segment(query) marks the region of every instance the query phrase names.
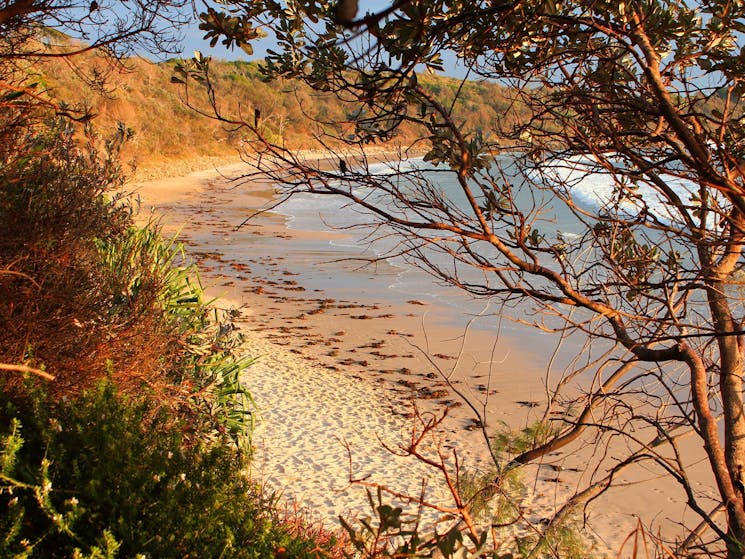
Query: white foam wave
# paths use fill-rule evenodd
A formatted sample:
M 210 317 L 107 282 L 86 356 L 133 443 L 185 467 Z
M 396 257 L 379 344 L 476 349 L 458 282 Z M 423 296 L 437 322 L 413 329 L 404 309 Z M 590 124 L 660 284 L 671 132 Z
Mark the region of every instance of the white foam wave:
M 367 170 L 370 175 L 389 175 L 419 169 L 421 168 L 424 162 L 422 158 L 413 158 L 399 161 L 379 162 L 368 165 Z
M 686 208 L 680 209 L 666 194 L 646 180 L 632 181 L 624 170 L 620 158 L 606 157 L 612 164 L 617 165 L 618 173 L 613 173 L 603 168 L 594 160 L 586 156 L 576 156 L 571 158 L 553 160 L 543 165 L 536 173 L 543 180 L 548 183 L 561 194 L 569 197 L 582 209 L 603 215 L 616 216 L 623 219 L 631 219 L 647 214 L 664 224 L 685 224 L 684 211 L 695 218 L 695 207 L 699 205 L 698 198 L 699 186 L 692 181 L 663 173 L 658 176 Z M 715 196 L 720 205 L 727 206 L 721 196 Z

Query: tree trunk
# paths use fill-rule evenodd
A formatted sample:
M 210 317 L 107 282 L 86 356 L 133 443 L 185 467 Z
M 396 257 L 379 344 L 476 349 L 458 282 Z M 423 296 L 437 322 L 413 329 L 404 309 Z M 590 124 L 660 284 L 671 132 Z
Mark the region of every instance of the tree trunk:
M 743 358 L 738 341 L 737 329 L 727 299 L 725 282 L 717 281 L 710 285 L 708 291 L 709 305 L 716 330 L 720 361 L 719 391 L 722 399 L 722 412 L 724 431 L 724 458 L 732 488 L 732 493 L 725 501 L 728 517 L 728 530 L 732 540 L 728 544 L 728 557 L 745 557 L 745 504 L 743 483 L 745 474 L 745 416 L 743 412 Z

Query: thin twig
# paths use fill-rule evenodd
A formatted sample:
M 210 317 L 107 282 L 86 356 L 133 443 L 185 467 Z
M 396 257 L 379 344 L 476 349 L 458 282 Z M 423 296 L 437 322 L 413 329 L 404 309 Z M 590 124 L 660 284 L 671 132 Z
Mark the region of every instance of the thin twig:
M 16 365 L 10 364 L 0 363 L 0 370 L 26 373 L 30 373 L 50 381 L 55 380 L 54 376 L 42 370 L 34 368 L 24 365 Z

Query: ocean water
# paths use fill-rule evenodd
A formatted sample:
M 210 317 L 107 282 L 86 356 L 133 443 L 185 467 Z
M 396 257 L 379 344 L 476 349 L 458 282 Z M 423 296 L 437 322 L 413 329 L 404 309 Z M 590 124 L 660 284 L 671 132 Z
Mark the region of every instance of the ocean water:
M 563 325 L 558 318 L 548 315 L 529 300 L 517 299 L 506 304 L 496 297 L 475 297 L 427 273 L 415 256 L 399 255 L 403 238 L 380 221 L 378 217 L 340 197 L 302 193 L 294 196 L 277 209 L 286 216 L 290 228 L 308 231 L 335 231 L 339 236 L 315 246 L 316 268 L 324 271 L 316 277 L 318 287 L 336 286 L 341 296 L 379 301 L 405 302 L 416 299 L 430 305 L 432 319 L 462 330 L 468 327 L 499 334 L 533 354 L 539 363 L 552 363 L 555 370 L 575 368 L 577 359 L 591 360 L 610 348 L 610 343 L 596 338 L 589 347 L 586 334 L 576 331 L 564 337 L 542 331 L 529 323 L 560 329 Z M 517 206 L 535 212 L 535 226 L 547 240 L 578 241 L 597 216 L 614 212 L 622 218 L 648 212 L 660 223 L 681 224 L 681 217 L 650 187 L 642 184 L 630 190 L 633 196 L 619 200 L 614 177 L 606 172 L 600 172 L 589 162 L 580 158 L 552 162 L 539 169 L 527 170 L 528 181 L 508 154 L 499 160 L 500 173 L 498 178 L 509 183 Z M 439 193 L 463 208 L 466 203 L 462 191 L 452 174 L 446 173 L 420 160 L 408 160 L 403 170 L 419 169 Z M 452 257 L 440 251 L 424 249 L 423 253 L 429 259 L 457 274 L 460 280 L 493 281 L 472 268 L 454 263 Z M 695 187 L 692 183 L 667 175 L 665 180 L 683 201 L 694 204 Z M 382 163 L 369 169 L 384 178 L 393 172 Z M 351 184 L 362 195 L 375 197 L 376 193 Z M 578 210 L 572 211 L 560 197 L 570 198 Z M 388 210 L 404 215 L 408 210 L 389 205 Z M 645 228 L 644 233 L 652 239 L 659 234 L 652 228 Z M 477 248 L 487 255 L 495 249 L 484 244 Z M 538 172 L 546 188 L 535 188 Z M 584 251 L 585 265 L 592 265 L 590 252 Z M 417 192 L 415 184 L 411 195 L 424 197 L 426 192 Z M 574 318 L 582 320 L 582 311 L 575 311 Z M 586 223 L 582 223 L 576 213 L 584 214 Z
M 542 166 L 542 177 L 545 182 L 554 186 L 560 191 L 565 190 L 578 206 L 596 213 L 603 211 L 613 212 L 620 217 L 632 219 L 642 212 L 647 212 L 655 217 L 661 224 L 682 226 L 685 221 L 679 209 L 672 205 L 662 193 L 645 181 L 633 182 L 627 178 L 618 176 L 616 180 L 609 171 L 599 171 L 595 162 L 587 157 L 576 156 L 571 158 L 552 161 Z M 690 180 L 667 173 L 660 173 L 659 177 L 688 208 L 689 214 L 698 203 L 698 186 Z M 709 189 L 708 194 L 713 201 L 725 208 L 728 205 L 717 191 Z M 623 162 L 610 156 L 608 161 L 620 170 L 624 168 Z M 618 198 L 619 189 L 617 182 L 626 185 L 626 196 Z M 711 220 L 704 225 L 711 229 L 714 225 L 715 217 L 711 215 Z M 698 218 L 693 211 L 694 221 Z
M 411 239 L 396 233 L 378 217 L 340 197 L 298 192 L 277 209 L 288 218 L 290 228 L 308 231 L 334 231 L 344 236 L 328 241 L 326 259 L 347 258 L 350 272 L 370 275 L 369 289 L 384 297 L 430 300 L 451 308 L 450 319 L 462 322 L 477 314 L 490 315 L 479 320 L 483 328 L 491 328 L 504 310 L 493 300 L 483 297 L 475 298 L 423 271 L 416 254 L 402 255 L 401 251 L 411 245 Z M 546 188 L 538 189 L 528 184 L 511 155 L 501 155 L 498 160 L 499 174 L 494 173 L 496 182 L 509 183 L 517 206 L 534 215 L 536 228 L 550 242 L 571 242 L 586 231 L 586 227 L 560 197 L 570 198 L 580 211 L 595 215 L 614 212 L 621 217 L 631 217 L 645 210 L 664 223 L 681 223 L 681 217 L 649 186 L 641 184 L 628 190 L 633 194 L 619 200 L 614 179 L 608 172 L 599 172 L 590 160 L 580 157 L 549 162 L 526 172 L 532 182 L 538 182 L 538 173 Z M 384 180 L 391 180 L 396 168 L 406 173 L 417 170 L 433 185 L 434 192 L 465 209 L 466 200 L 455 177 L 419 159 L 412 159 L 401 163 L 383 163 L 370 166 L 369 172 Z M 455 261 L 451 254 L 425 246 L 420 254 L 467 281 L 490 281 L 474 269 Z M 355 189 L 355 194 L 372 199 L 396 215 L 415 217 L 415 209 L 398 207 L 372 190 L 352 184 L 342 186 Z M 671 176 L 662 176 L 672 188 L 686 203 L 693 199 L 696 190 L 691 183 Z M 410 188 L 412 197 L 425 200 L 430 194 L 411 178 L 403 177 L 399 188 Z M 511 311 L 524 318 L 534 311 L 529 304 L 515 304 Z M 495 250 L 484 243 L 476 248 L 486 256 Z M 360 259 L 353 266 L 354 254 Z

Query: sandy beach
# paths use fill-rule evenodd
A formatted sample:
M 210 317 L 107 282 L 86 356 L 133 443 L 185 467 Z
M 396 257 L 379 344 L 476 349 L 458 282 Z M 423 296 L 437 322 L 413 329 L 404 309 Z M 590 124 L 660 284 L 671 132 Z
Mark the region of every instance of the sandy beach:
M 245 353 L 258 359 L 246 372 L 245 381 L 259 407 L 261 419 L 254 436 L 254 474 L 294 506 L 309 507 L 317 518 L 332 527 L 338 514 L 371 514 L 363 486 L 350 483 L 350 478 L 385 485 L 396 492 L 416 496 L 422 494 L 422 480 L 426 480 L 425 499 L 445 509 L 453 503 L 442 476 L 413 457 L 396 456 L 388 450 L 408 444 L 417 425 L 415 407 L 422 415 L 449 413 L 424 450 L 434 458 L 439 446 L 451 467 L 454 450 L 463 468 L 484 469 L 491 463 L 481 427 L 484 421 L 489 432 L 505 427 L 518 430 L 536 420 L 546 399 L 545 375 L 553 347 L 535 334 L 498 333 L 477 328 L 467 331 L 449 319 L 452 308 L 400 295 L 380 298 L 380 277 L 396 271 L 364 268 L 344 258 L 343 249 L 329 247 L 344 233 L 332 231 L 302 231 L 288 228 L 288 218 L 268 211 L 236 230 L 245 217 L 274 198 L 272 185 L 260 182 L 238 185 L 225 179 L 246 170 L 242 163 L 185 176 L 131 185 L 143 204 L 141 219 L 156 215 L 169 235 L 177 233 L 197 262 L 209 294 L 218 298 L 217 307 L 240 309 L 238 321 L 246 336 Z M 586 511 L 586 533 L 599 555 L 614 556 L 641 514 L 667 530 L 685 511 L 685 498 L 669 479 L 639 468 L 623 477 L 624 487 L 612 490 Z M 556 462 L 526 468 L 519 505 L 525 517 L 538 525 L 552 514 L 565 497 L 587 482 L 592 473 L 593 452 L 580 442 L 576 451 Z M 435 523 L 442 513 L 429 512 L 424 520 Z M 699 489 L 707 491 L 704 472 Z M 414 515 L 418 507 L 409 503 L 408 510 Z M 353 285 L 340 279 L 353 277 Z M 505 543 L 515 535 L 506 532 Z

